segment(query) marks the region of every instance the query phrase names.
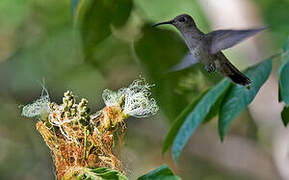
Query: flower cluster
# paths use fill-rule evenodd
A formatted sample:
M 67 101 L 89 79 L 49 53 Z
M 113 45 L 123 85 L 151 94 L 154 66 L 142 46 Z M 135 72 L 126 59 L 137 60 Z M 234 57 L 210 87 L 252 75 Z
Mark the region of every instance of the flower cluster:
M 81 173 L 80 169 L 90 168 L 105 167 L 117 170 L 122 172 L 122 166 L 120 161 L 114 151 L 115 140 L 117 139 L 119 144 L 124 135 L 126 127 L 124 120 L 129 116 L 140 117 L 146 117 L 154 114 L 159 110 L 154 99 L 150 98 L 150 86 L 142 79 L 133 82 L 129 87 L 120 89 L 116 92 L 109 90 L 104 90 L 102 95 L 106 105 L 102 110 L 94 114 L 89 114 L 88 101 L 84 99 L 77 103 L 75 97 L 71 91 L 64 92 L 63 102 L 59 105 L 50 101 L 49 95 L 47 93 L 34 102 L 23 107 L 22 115 L 28 117 L 37 117 L 39 120 L 36 125 L 37 129 L 41 134 L 49 148 L 51 149 L 54 159 L 58 174 L 58 179 L 73 179 Z

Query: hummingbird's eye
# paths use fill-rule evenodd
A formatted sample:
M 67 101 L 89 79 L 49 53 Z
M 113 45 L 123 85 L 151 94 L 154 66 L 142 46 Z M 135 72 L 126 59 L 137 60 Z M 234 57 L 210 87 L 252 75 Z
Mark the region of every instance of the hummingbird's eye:
M 183 17 L 182 17 L 177 21 L 181 22 L 185 22 L 187 20 Z

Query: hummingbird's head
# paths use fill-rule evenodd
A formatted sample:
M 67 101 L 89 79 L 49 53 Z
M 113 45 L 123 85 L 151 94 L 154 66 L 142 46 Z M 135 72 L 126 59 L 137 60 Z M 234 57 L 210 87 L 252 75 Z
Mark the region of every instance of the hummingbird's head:
M 183 14 L 178 16 L 177 16 L 173 19 L 169 21 L 167 21 L 155 24 L 154 26 L 153 24 L 153 27 L 165 24 L 170 24 L 174 25 L 177 29 L 181 30 L 185 30 L 183 29 L 191 27 L 196 27 L 196 25 L 192 17 L 187 14 Z

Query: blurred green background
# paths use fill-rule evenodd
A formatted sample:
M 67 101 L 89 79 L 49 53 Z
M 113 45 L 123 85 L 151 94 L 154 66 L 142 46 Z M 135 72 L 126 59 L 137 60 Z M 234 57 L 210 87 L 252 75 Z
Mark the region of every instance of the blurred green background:
M 221 180 L 226 179 L 289 179 L 288 169 L 289 165 L 287 142 L 282 140 L 289 137 L 288 130 L 281 126 L 280 113 L 281 107 L 277 103 L 277 82 L 275 72 L 268 83 L 247 111 L 243 112 L 233 124 L 225 143 L 221 144 L 217 136 L 216 121 L 211 122 L 205 126 L 201 126 L 193 136 L 181 157 L 177 167 L 175 166 L 169 154 L 161 155 L 162 142 L 171 123 L 182 110 L 202 92 L 222 79 L 221 75 L 205 73 L 201 64 L 179 72 L 165 74 L 166 70 L 179 61 L 188 51 L 179 33 L 173 27 L 151 28 L 152 23 L 168 20 L 182 13 L 187 13 L 193 16 L 200 29 L 207 32 L 213 29 L 254 27 L 268 24 L 269 30 L 244 44 L 224 52 L 238 67 L 245 68 L 279 51 L 289 35 L 289 0 L 222 0 L 218 1 L 206 0 L 108 0 L 91 1 L 62 0 L 0 0 L 0 179 L 54 179 L 55 172 L 49 150 L 35 128 L 35 121 L 21 117 L 21 106 L 33 101 L 41 95 L 41 85 L 44 81 L 52 100 L 59 103 L 64 91 L 71 90 L 80 98 L 87 97 L 92 111 L 97 111 L 105 105 L 100 97 L 104 88 L 116 89 L 126 86 L 140 75 L 156 85 L 153 94 L 161 108 L 157 116 L 147 119 L 129 119 L 126 139 L 122 157 L 129 178 L 133 179 L 165 162 L 183 179 Z M 280 62 L 274 61 L 276 68 Z

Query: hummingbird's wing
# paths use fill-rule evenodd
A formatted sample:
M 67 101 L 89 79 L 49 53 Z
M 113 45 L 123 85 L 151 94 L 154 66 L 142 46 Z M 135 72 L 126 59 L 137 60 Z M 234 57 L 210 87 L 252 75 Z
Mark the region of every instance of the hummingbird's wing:
M 180 63 L 177 64 L 168 70 L 167 72 L 172 72 L 177 71 L 188 68 L 189 67 L 199 62 L 199 59 L 197 58 L 189 52 L 182 58 L 182 59 Z
M 257 33 L 266 29 L 266 27 L 262 27 L 262 28 L 251 29 L 239 30 L 219 30 L 211 32 L 207 34 L 206 33 L 206 38 L 211 42 L 210 51 L 211 54 L 215 54 L 220 51 L 231 47 L 235 45 L 249 37 L 254 35 Z

